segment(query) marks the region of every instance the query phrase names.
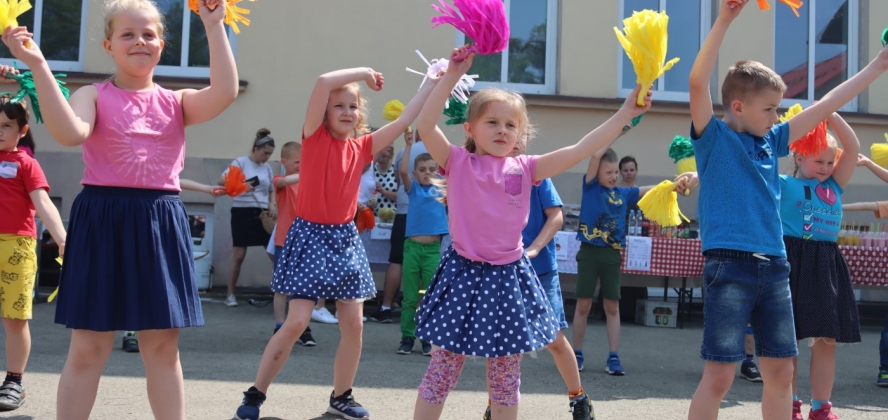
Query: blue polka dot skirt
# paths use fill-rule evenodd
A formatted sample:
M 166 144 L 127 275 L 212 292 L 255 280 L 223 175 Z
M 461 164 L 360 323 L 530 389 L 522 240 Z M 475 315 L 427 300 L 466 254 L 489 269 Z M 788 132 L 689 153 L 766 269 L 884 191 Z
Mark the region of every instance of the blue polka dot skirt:
M 275 292 L 291 295 L 295 294 L 312 297 L 331 299 L 344 299 L 367 298 L 374 296 L 376 292 L 375 286 L 364 246 L 353 223 L 341 224 L 319 224 L 297 218 L 290 227 L 280 257 L 276 262 L 271 288 Z
M 559 324 L 543 289 L 526 255 L 516 262 L 505 265 L 496 265 L 468 260 L 450 248 L 445 253 L 420 305 L 416 317 L 417 324 L 416 337 L 455 353 L 492 358 L 533 351 L 546 346 L 554 340 L 559 329 Z

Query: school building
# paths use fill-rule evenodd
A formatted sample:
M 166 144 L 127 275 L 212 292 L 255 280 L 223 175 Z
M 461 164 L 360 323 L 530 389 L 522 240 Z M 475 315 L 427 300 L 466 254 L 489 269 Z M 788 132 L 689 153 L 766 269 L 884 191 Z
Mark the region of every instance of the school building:
M 640 124 L 613 146 L 620 156 L 631 154 L 638 159 L 640 184 L 656 183 L 676 175 L 676 167 L 666 153 L 673 136 L 689 134 L 688 76 L 696 54 L 717 14 L 718 0 L 504 0 L 511 27 L 510 49 L 500 54 L 476 58 L 471 74 L 480 74 L 478 87 L 496 86 L 524 93 L 529 105 L 530 117 L 540 133 L 530 146 L 529 153 L 543 153 L 571 144 L 607 119 L 618 108 L 635 83 L 635 75 L 613 32 L 634 9 L 666 10 L 670 18 L 668 59 L 679 57 L 680 61 L 655 84 L 654 105 Z M 385 90 L 365 93 L 371 102 L 371 125 L 382 126 L 382 106 L 392 98 L 407 103 L 419 87 L 421 77 L 404 71 L 406 66 L 423 72 L 426 66 L 414 51 L 419 50 L 427 59 L 448 57 L 450 49 L 466 41 L 450 26 L 431 29 L 432 0 L 330 0 L 322 2 L 261 0 L 237 4 L 249 9 L 252 23 L 237 35 L 229 31 L 241 82 L 240 97 L 215 121 L 187 129 L 187 160 L 181 177 L 214 184 L 231 159 L 249 154 L 256 129 L 269 127 L 279 146 L 288 141 L 299 141 L 305 106 L 317 76 L 330 70 L 368 65 L 386 76 Z M 770 11 L 759 11 L 753 1 L 733 24 L 724 43 L 712 81 L 713 102 L 720 103 L 720 82 L 731 64 L 741 59 L 759 60 L 777 71 L 789 86 L 783 106 L 799 103 L 807 106 L 866 65 L 878 53 L 888 2 L 873 0 L 808 0 L 797 18 L 787 6 L 772 0 Z M 66 73 L 70 89 L 105 80 L 114 70 L 112 61 L 103 50 L 104 26 L 101 0 L 35 0 L 33 9 L 19 20 L 32 29 L 53 70 Z M 184 0 L 155 0 L 166 15 L 166 48 L 155 78 L 164 88 L 202 88 L 209 84 L 208 51 L 201 19 L 186 8 Z M 197 265 L 205 270 L 213 266 L 213 283 L 221 287 L 227 280 L 230 254 L 229 197 L 214 200 L 202 193 L 182 192 L 190 213 L 207 215 L 206 235 L 196 243 L 196 254 L 210 253 Z M 32 124 L 39 159 L 47 174 L 52 196 L 66 219 L 84 170 L 79 148 L 64 148 L 52 140 L 42 125 Z M 858 135 L 865 154 L 888 130 L 888 79 L 886 74 L 841 111 Z M 845 196 L 845 202 L 888 198 L 888 187 L 863 168 L 855 176 Z M 258 287 L 269 283 L 271 265 L 261 249 L 250 248 L 238 285 Z M 565 203 L 579 203 L 585 161 L 554 180 Z M 696 194 L 679 202 L 688 217 L 696 216 Z M 462 141 L 461 127 L 444 126 L 440 124 L 453 142 Z M 847 219 L 865 223 L 874 222 L 872 214 L 848 214 Z M 888 294 L 864 290 L 864 299 L 887 299 Z M 404 147 L 400 138 L 394 147 Z

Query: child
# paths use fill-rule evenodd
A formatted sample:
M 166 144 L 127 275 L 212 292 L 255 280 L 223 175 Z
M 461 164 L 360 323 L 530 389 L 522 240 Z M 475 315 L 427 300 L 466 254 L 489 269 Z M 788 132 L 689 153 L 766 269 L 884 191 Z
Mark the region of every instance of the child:
M 445 205 L 439 201 L 441 195 L 437 186 L 433 185 L 433 180 L 438 178 L 437 164 L 427 152 L 417 156 L 414 162 L 413 178 L 411 178 L 408 160 L 413 143 L 412 138 L 407 141 L 399 168 L 400 175 L 412 207 L 407 216 L 404 249 L 404 260 L 402 273 L 403 295 L 401 316 L 400 320 L 402 337 L 397 354 L 410 354 L 414 346 L 416 325 L 415 316 L 421 290 L 426 290 L 441 258 L 441 238 L 449 233 Z M 422 355 L 431 357 L 431 344 L 423 340 L 421 343 Z
M 318 298 L 336 299 L 341 338 L 334 365 L 334 388 L 329 400 L 328 412 L 350 419 L 368 419 L 369 411 L 356 402 L 352 394 L 352 387 L 361 355 L 363 302 L 376 291 L 364 248 L 353 222 L 362 168 L 369 164 L 374 153 L 391 144 L 415 117 L 434 83 L 427 83 L 404 110 L 400 118 L 371 134 L 367 134 L 365 103 L 357 82 L 365 81 L 372 90 L 382 90 L 384 80 L 381 74 L 366 67 L 334 71 L 320 76 L 313 90 L 306 112 L 302 143 L 305 166 L 300 172 L 300 191 L 296 198 L 295 220 L 290 227 L 275 272 L 271 287 L 273 292 L 288 294 L 289 314 L 280 330 L 271 338 L 264 352 L 254 384 L 245 392 L 242 404 L 236 412 L 236 418 L 243 420 L 257 420 L 269 386 L 286 362 L 293 346 L 308 324 L 312 310 Z
M 35 212 L 46 226 L 59 248 L 59 257 L 65 256 L 66 233 L 58 212 L 47 193 L 49 186 L 39 163 L 23 150 L 17 148 L 20 139 L 29 135 L 29 112 L 25 102 L 10 102 L 11 95 L 0 95 L 0 198 L 0 241 L 0 269 L 3 273 L 0 306 L 0 312 L 5 332 L 7 373 L 0 390 L 0 409 L 13 410 L 25 403 L 25 392 L 21 381 L 30 351 L 31 343 L 28 320 L 32 318 L 32 297 L 37 269 Z M 4 66 L 0 79 L 10 70 Z
M 748 4 L 748 0 L 723 0 L 719 15 L 700 51 L 692 69 L 689 84 L 693 142 L 701 183 L 698 215 L 701 225 L 702 249 L 706 258 L 703 273 L 707 291 L 704 301 L 704 330 L 701 356 L 705 361 L 703 376 L 690 405 L 689 420 L 717 418 L 720 403 L 730 388 L 738 362 L 744 359 L 744 339 L 746 323 L 752 323 L 763 381 L 762 412 L 765 420 L 791 418 L 791 396 L 792 360 L 797 354 L 789 280 L 789 270 L 778 211 L 780 188 L 777 158 L 789 154 L 789 140 L 797 139 L 857 95 L 882 73 L 888 63 L 888 50 L 883 50 L 877 59 L 856 75 L 827 94 L 819 101 L 785 123 L 779 124 L 777 110 L 786 88 L 780 76 L 760 63 L 745 61 L 737 63 L 729 69 L 722 86 L 722 101 L 726 112 L 723 121 L 714 118 L 710 90 L 710 82 L 720 47 L 730 24 Z
M 155 85 L 152 75 L 164 48 L 164 28 L 161 14 L 153 2 L 145 0 L 106 0 L 104 51 L 114 59 L 116 73 L 109 81 L 79 88 L 67 103 L 57 87 L 43 54 L 31 39 L 33 35 L 22 27 L 4 29 L 2 40 L 16 58 L 24 62 L 33 73 L 48 131 L 62 146 L 82 146 L 85 165 L 83 190 L 74 201 L 70 216 L 68 253 L 62 273 L 55 321 L 73 329 L 68 357 L 59 382 L 57 412 L 67 419 L 87 419 L 95 401 L 99 380 L 113 344 L 115 330 L 139 330 L 150 404 L 156 419 L 184 419 L 184 382 L 178 354 L 179 328 L 204 325 L 195 279 L 189 225 L 184 207 L 178 196 L 184 153 L 185 127 L 213 120 L 233 102 L 238 92 L 238 77 L 223 21 L 227 5 L 223 2 L 211 12 L 201 0 L 200 17 L 205 26 L 211 55 L 212 85 L 199 91 L 188 89 L 173 92 Z
M 452 146 L 436 125 L 452 89 L 470 67 L 474 57 L 465 46 L 453 50 L 447 71 L 424 106 L 417 123 L 417 128 L 430 154 L 445 171 L 448 192 L 449 224 L 453 244 L 443 257 L 417 314 L 417 337 L 433 344 L 432 360 L 419 388 L 413 419 L 439 419 L 448 393 L 455 387 L 467 354 L 487 358 L 488 381 L 493 419 L 517 419 L 519 394 L 521 354 L 547 345 L 555 340 L 560 325 L 524 251 L 521 240 L 521 230 L 528 220 L 531 186 L 568 169 L 618 135 L 631 118 L 644 112 L 649 106 L 649 96 L 643 107 L 635 104 L 638 88 L 612 118 L 574 145 L 542 156 L 507 157 L 520 141 L 527 141 L 532 133 L 523 96 L 497 89 L 486 89 L 475 93 L 468 107 L 465 148 Z M 484 198 L 484 205 L 476 204 L 480 196 Z M 453 59 L 459 56 L 468 57 L 460 62 Z

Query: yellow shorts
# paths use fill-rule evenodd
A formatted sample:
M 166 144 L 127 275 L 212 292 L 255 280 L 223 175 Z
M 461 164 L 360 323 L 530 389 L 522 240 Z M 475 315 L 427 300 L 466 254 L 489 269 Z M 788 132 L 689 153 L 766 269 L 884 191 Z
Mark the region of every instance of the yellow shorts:
M 27 320 L 32 318 L 32 298 L 37 269 L 36 246 L 36 240 L 29 236 L 9 234 L 0 234 L 0 317 L 10 319 Z

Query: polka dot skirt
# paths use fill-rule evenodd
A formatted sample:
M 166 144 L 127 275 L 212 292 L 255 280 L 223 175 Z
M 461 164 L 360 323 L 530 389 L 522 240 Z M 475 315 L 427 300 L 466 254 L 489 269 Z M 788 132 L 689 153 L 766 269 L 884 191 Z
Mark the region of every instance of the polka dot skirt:
M 369 298 L 376 294 L 376 289 L 367 258 L 364 246 L 353 223 L 335 225 L 312 223 L 298 217 L 289 229 L 281 255 L 275 266 L 271 290 L 278 293 L 303 295 L 313 297 L 333 299 Z
M 532 351 L 543 347 L 554 341 L 559 328 L 559 324 L 528 258 L 524 255 L 519 261 L 506 265 L 495 265 L 468 260 L 450 248 L 445 254 L 418 309 L 416 337 L 458 354 L 488 357 L 499 357 Z

